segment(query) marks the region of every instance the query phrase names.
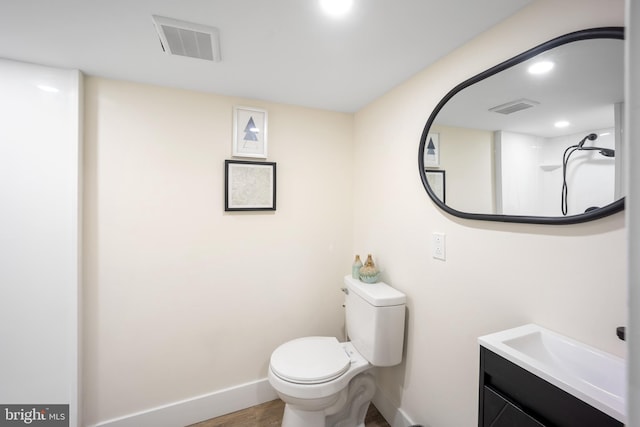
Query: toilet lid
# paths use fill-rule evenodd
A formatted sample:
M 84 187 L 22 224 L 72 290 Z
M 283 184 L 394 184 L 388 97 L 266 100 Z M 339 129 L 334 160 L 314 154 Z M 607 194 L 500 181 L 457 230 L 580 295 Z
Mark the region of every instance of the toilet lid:
M 350 367 L 350 358 L 335 337 L 308 337 L 290 341 L 278 347 L 272 354 L 270 364 L 272 371 L 279 377 L 290 382 L 306 384 L 314 384 L 326 382 L 341 376 Z

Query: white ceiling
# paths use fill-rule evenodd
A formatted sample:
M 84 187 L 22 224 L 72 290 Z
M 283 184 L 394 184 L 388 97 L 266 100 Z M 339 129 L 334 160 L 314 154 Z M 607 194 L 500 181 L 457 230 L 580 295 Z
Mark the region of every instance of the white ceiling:
M 283 103 L 347 112 L 356 111 L 457 47 L 524 7 L 530 0 L 356 0 L 351 15 L 337 20 L 321 14 L 317 0 L 0 0 L 0 57 L 58 67 L 79 69 L 86 74 Z M 222 62 L 213 62 L 164 54 L 151 19 L 153 14 L 216 27 L 220 30 Z
M 615 126 L 614 104 L 624 102 L 624 42 L 618 39 L 589 39 L 566 44 L 539 54 L 535 57 L 467 87 L 451 98 L 438 114 L 435 124 L 474 129 L 482 129 L 490 131 L 500 130 L 551 138 L 582 132 L 586 134 Z M 537 103 L 534 107 L 507 115 L 491 112 L 490 108 L 521 99 L 533 100 Z M 542 59 L 552 61 L 556 67 L 546 75 L 532 76 L 526 70 L 533 63 Z M 565 128 L 556 128 L 554 122 L 565 120 L 571 124 Z

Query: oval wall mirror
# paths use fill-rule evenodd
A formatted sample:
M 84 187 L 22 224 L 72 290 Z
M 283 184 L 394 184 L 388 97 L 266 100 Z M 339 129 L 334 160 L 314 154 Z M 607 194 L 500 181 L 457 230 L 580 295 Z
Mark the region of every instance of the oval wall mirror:
M 624 29 L 619 26 L 579 31 L 562 36 L 538 46 L 477 75 L 455 87 L 439 103 L 428 119 L 420 141 L 418 162 L 421 179 L 429 197 L 444 211 L 462 218 L 495 221 L 549 224 L 567 224 L 583 222 L 607 216 L 624 209 L 623 150 L 622 140 L 624 95 Z

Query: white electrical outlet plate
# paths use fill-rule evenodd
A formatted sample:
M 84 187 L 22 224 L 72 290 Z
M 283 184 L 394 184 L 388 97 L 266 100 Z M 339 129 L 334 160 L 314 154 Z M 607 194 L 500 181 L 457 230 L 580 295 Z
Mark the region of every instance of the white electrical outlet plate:
M 446 259 L 445 252 L 445 233 L 438 233 L 434 232 L 432 235 L 432 252 L 433 258 L 444 260 Z

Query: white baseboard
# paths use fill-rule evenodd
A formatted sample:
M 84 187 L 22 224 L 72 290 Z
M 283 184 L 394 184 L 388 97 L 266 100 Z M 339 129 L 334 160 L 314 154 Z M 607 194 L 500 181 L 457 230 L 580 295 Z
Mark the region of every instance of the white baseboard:
M 378 389 L 372 401 L 373 404 L 392 427 L 408 427 L 416 424 L 408 416 L 402 409 L 397 407 Z
M 267 402 L 279 398 L 266 378 L 265 379 L 252 382 L 166 405 L 118 418 L 99 423 L 94 427 L 182 427 Z
M 264 403 L 278 398 L 277 394 L 265 378 L 257 381 L 248 383 L 147 410 L 99 423 L 93 427 L 182 427 Z M 401 409 L 396 407 L 384 394 L 377 390 L 372 402 L 392 427 L 408 427 L 415 424 Z

